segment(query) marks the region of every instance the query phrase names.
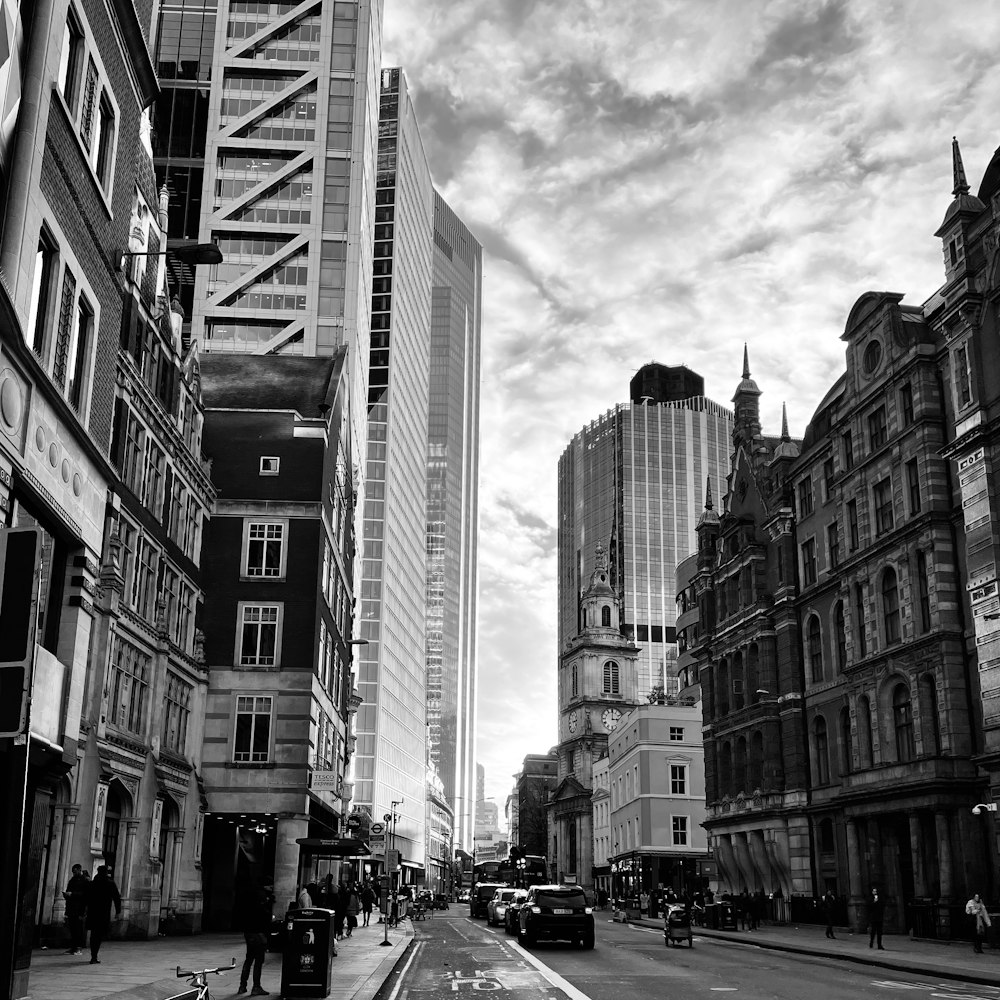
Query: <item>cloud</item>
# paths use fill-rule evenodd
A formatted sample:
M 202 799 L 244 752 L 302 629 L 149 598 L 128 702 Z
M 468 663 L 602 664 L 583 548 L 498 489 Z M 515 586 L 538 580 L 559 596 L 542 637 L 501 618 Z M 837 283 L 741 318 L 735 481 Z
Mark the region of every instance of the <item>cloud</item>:
M 935 0 L 760 0 L 636 0 L 625 6 L 602 0 L 387 0 L 384 57 L 407 71 L 435 183 L 485 246 L 484 277 L 480 568 L 480 759 L 486 768 L 488 792 L 502 804 L 524 754 L 548 750 L 556 735 L 556 465 L 572 434 L 627 396 L 630 375 L 647 360 L 686 364 L 705 377 L 707 395 L 728 404 L 740 374 L 744 340 L 761 390 L 765 433 L 779 432 L 782 401 L 787 401 L 791 433 L 800 437 L 814 408 L 844 368 L 843 326 L 854 299 L 871 288 L 904 291 L 910 304 L 924 301 L 944 278 L 935 231 L 951 198 L 950 136 L 958 134 L 974 188 L 1000 139 L 999 19 L 987 0 L 950 7 Z

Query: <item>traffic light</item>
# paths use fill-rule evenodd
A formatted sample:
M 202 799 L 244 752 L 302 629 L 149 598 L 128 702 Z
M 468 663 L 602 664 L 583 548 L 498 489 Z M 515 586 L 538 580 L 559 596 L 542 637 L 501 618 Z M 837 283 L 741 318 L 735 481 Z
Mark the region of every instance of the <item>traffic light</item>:
M 512 862 L 516 862 L 522 857 L 522 853 L 520 849 L 517 845 L 511 845 L 509 849 L 509 860 Z
M 0 529 L 0 737 L 16 736 L 25 733 L 35 630 L 34 610 L 37 588 L 37 569 L 40 545 L 40 531 L 34 527 Z

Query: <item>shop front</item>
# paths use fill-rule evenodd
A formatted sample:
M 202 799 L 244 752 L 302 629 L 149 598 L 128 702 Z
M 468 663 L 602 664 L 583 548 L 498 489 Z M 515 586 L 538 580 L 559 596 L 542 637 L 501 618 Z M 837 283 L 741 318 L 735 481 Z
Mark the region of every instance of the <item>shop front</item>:
M 612 857 L 610 866 L 611 878 L 611 895 L 632 916 L 639 916 L 640 898 L 643 893 L 652 895 L 659 889 L 672 889 L 677 896 L 702 892 L 710 888 L 716 877 L 716 868 L 713 859 L 705 854 L 682 854 L 666 851 L 631 851 Z

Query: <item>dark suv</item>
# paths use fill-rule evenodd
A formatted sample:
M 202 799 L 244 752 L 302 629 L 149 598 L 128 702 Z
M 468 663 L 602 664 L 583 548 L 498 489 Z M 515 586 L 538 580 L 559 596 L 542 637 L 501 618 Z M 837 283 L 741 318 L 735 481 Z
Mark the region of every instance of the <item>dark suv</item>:
M 584 948 L 593 949 L 595 942 L 595 924 L 592 907 L 588 905 L 583 888 L 577 885 L 538 885 L 529 889 L 527 897 L 519 911 L 518 940 L 530 948 L 539 940 L 568 940 L 581 944 Z
M 473 886 L 470 896 L 470 916 L 474 919 L 487 916 L 487 907 L 497 889 L 508 887 L 506 883 L 497 883 L 478 883 Z

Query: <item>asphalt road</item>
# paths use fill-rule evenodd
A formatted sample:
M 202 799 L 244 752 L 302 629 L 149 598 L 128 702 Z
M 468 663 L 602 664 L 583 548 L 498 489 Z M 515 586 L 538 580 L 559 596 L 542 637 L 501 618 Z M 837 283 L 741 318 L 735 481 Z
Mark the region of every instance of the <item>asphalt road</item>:
M 415 924 L 415 939 L 405 961 L 381 990 L 376 1000 L 485 1000 L 483 993 L 501 994 L 494 1000 L 725 1000 L 725 994 L 739 994 L 738 1000 L 1000 1000 L 1000 988 L 935 980 L 928 977 L 761 949 L 753 946 L 695 935 L 694 947 L 666 947 L 659 930 L 609 922 L 599 913 L 596 948 L 591 952 L 566 944 L 541 943 L 529 950 L 481 920 L 471 921 L 466 910 L 453 907 Z

